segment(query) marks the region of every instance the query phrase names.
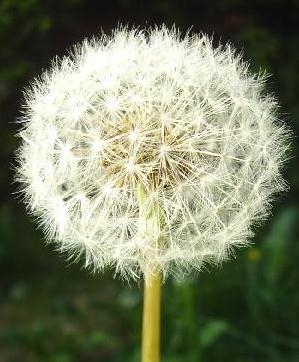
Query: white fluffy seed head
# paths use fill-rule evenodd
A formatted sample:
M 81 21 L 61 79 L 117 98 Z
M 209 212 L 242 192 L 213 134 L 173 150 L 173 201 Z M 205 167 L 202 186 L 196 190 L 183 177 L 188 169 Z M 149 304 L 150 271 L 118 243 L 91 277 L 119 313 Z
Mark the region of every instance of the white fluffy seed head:
M 21 132 L 22 142 L 18 152 L 18 176 L 28 208 L 38 219 L 49 239 L 55 241 L 61 250 L 72 256 L 85 258 L 85 265 L 97 270 L 112 264 L 123 276 L 136 278 L 150 271 L 153 266 L 158 266 L 165 274 L 200 269 L 205 261 L 218 263 L 226 258 L 234 247 L 246 245 L 251 234 L 251 225 L 266 215 L 272 195 L 285 187 L 280 172 L 288 145 L 288 133 L 285 127 L 276 120 L 276 100 L 264 93 L 265 75 L 250 75 L 248 67 L 229 45 L 212 48 L 211 39 L 202 34 L 182 36 L 177 30 L 163 27 L 144 31 L 119 28 L 109 37 L 103 35 L 76 47 L 70 56 L 54 63 L 51 70 L 35 81 L 27 92 Z

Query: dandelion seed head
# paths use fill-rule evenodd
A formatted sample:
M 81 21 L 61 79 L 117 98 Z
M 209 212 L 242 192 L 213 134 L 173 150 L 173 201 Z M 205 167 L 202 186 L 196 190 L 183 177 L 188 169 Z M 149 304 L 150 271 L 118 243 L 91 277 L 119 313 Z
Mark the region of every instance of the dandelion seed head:
M 61 250 L 75 257 L 82 254 L 85 258 L 84 266 L 97 270 L 111 265 L 124 276 L 135 278 L 147 273 L 153 265 L 158 266 L 165 275 L 200 269 L 206 263 L 220 263 L 227 258 L 235 247 L 247 245 L 252 235 L 252 225 L 267 215 L 273 195 L 286 187 L 281 174 L 288 147 L 288 130 L 277 118 L 277 104 L 274 98 L 265 92 L 265 74 L 250 74 L 248 66 L 229 45 L 213 47 L 211 39 L 203 34 L 182 36 L 179 31 L 162 26 L 147 30 L 119 28 L 109 37 L 104 35 L 85 41 L 74 49 L 71 55 L 53 63 L 52 68 L 35 81 L 26 93 L 22 128 L 19 134 L 23 141 L 18 152 L 17 176 L 29 211 L 37 217 L 49 240 L 55 241 Z

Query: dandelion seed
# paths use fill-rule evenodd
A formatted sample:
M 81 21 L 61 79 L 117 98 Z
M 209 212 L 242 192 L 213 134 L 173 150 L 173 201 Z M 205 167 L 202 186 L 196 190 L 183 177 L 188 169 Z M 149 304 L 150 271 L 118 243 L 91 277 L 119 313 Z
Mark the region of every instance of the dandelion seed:
M 135 142 L 140 138 L 140 134 L 138 130 L 136 129 L 133 130 L 129 133 L 128 138 L 130 142 L 130 143 L 134 143 Z

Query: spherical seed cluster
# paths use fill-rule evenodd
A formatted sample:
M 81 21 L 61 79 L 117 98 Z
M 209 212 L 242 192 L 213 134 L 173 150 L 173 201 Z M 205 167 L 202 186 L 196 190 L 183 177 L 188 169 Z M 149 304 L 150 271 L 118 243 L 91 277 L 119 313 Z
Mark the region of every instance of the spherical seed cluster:
M 110 38 L 103 35 L 76 47 L 72 54 L 53 64 L 52 69 L 35 82 L 27 93 L 21 135 L 23 141 L 18 154 L 18 176 L 29 209 L 39 220 L 49 239 L 57 242 L 58 247 L 73 256 L 84 256 L 86 265 L 96 270 L 112 264 L 121 275 L 137 277 L 157 266 L 166 274 L 200 268 L 204 262 L 219 262 L 226 258 L 234 247 L 246 244 L 252 224 L 266 215 L 272 194 L 284 188 L 280 170 L 287 147 L 287 132 L 284 126 L 278 124 L 275 113 L 277 104 L 273 98 L 264 94 L 264 75 L 250 75 L 246 65 L 229 45 L 213 48 L 210 39 L 202 34 L 182 37 L 178 31 L 162 27 L 144 31 L 118 28 Z

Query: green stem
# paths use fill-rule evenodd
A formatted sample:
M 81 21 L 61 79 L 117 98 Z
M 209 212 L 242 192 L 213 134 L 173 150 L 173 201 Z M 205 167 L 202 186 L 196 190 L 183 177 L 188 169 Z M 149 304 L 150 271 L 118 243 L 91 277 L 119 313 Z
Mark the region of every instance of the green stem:
M 144 286 L 143 322 L 142 333 L 142 347 L 141 358 L 142 362 L 160 362 L 160 316 L 161 294 L 161 274 L 157 265 L 153 263 L 146 272 Z M 140 235 L 152 240 L 154 250 L 158 250 L 161 225 L 161 217 L 158 204 L 153 200 L 149 200 L 147 192 L 143 184 L 139 184 L 137 190 L 137 195 L 139 202 L 139 219 L 140 223 L 139 227 L 140 231 Z
M 159 272 L 154 273 L 148 277 L 144 284 L 144 294 L 143 317 L 142 340 L 142 362 L 160 362 L 160 312 L 161 290 L 161 276 Z

